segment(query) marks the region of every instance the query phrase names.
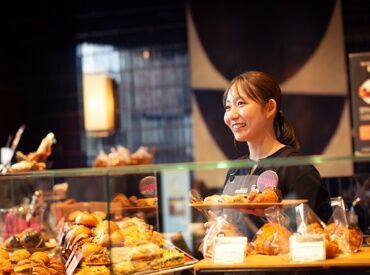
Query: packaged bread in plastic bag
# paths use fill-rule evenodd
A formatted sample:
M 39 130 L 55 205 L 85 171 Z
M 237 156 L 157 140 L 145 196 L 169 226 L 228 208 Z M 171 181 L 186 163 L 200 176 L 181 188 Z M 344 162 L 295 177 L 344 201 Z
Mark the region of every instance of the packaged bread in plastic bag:
M 363 238 L 363 234 L 360 228 L 358 227 L 356 218 L 354 220 L 355 214 L 342 207 L 337 206 L 333 209 L 333 213 L 326 227 L 326 231 L 329 235 L 332 240 L 336 240 L 338 244 L 339 248 L 342 253 L 347 254 L 358 251 L 362 244 Z
M 259 254 L 272 255 L 285 255 L 289 253 L 289 238 L 292 234 L 288 228 L 289 224 L 289 218 L 284 214 L 280 208 L 275 207 L 271 207 L 265 210 L 265 214 L 268 222 L 261 227 L 257 232 L 254 238 L 252 245 L 255 252 Z
M 207 232 L 201 244 L 199 249 L 202 253 L 205 259 L 213 259 L 215 246 L 215 242 L 217 237 L 233 237 L 242 236 L 241 232 L 237 228 L 236 226 L 231 223 L 227 220 L 227 215 L 222 215 L 215 218 Z
M 326 258 L 332 258 L 336 257 L 339 253 L 339 247 L 337 241 L 334 239 L 332 239 L 326 230 L 326 225 L 315 213 L 307 204 L 301 204 L 296 207 L 296 213 L 297 233 L 302 234 L 322 234 L 325 242 L 325 246 Z

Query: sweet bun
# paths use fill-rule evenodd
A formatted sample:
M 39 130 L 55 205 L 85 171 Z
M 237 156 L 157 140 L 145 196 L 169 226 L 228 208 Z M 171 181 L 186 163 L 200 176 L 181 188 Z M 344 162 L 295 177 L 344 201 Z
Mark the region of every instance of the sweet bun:
M 25 249 L 22 249 L 14 251 L 10 257 L 11 262 L 15 262 L 15 263 L 25 259 L 29 259 L 31 255 L 30 252 Z
M 75 221 L 76 217 L 80 214 L 83 213 L 82 211 L 78 210 L 76 211 L 74 211 L 69 214 L 67 218 L 67 221 Z
M 97 226 L 93 231 L 93 235 L 95 236 L 103 234 L 113 233 L 115 231 L 119 229 L 118 225 L 115 222 L 106 220 L 97 225 Z
M 86 226 L 91 227 L 95 227 L 98 225 L 99 221 L 99 219 L 93 215 L 86 212 L 84 212 L 79 214 L 78 214 L 75 219 L 75 223 L 77 224 Z

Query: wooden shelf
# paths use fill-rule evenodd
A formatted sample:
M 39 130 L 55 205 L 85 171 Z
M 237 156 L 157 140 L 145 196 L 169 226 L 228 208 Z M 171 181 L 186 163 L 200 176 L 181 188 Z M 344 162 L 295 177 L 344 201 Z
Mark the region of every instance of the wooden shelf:
M 299 270 L 341 268 L 370 268 L 370 247 L 362 247 L 360 251 L 347 256 L 341 255 L 333 259 L 329 259 L 324 261 L 306 262 L 291 262 L 282 256 L 254 255 L 247 256 L 244 263 L 240 264 L 215 264 L 208 260 L 203 259 L 194 265 L 195 272 L 223 272 L 228 271 L 232 272 L 239 271 L 249 271 L 256 270 L 265 271 L 272 270 L 276 271 L 289 270 Z

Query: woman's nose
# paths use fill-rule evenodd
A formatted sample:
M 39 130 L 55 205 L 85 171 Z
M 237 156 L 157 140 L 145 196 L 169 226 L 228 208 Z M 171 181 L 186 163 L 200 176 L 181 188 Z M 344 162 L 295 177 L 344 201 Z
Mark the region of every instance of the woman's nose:
M 235 107 L 231 107 L 229 114 L 229 119 L 234 119 L 238 117 L 239 116 L 238 109 Z

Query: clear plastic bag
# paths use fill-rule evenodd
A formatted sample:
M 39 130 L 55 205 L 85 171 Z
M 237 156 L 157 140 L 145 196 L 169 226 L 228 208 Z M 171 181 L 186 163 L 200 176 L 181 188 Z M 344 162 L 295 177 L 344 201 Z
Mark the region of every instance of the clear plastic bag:
M 271 207 L 267 209 L 266 208 L 265 212 L 268 222 L 261 227 L 257 232 L 254 238 L 253 243 L 253 247 L 255 252 L 259 254 L 272 255 L 287 255 L 289 252 L 289 238 L 292 234 L 288 227 L 290 222 L 288 216 L 285 215 L 280 208 L 275 207 Z
M 326 230 L 326 225 L 315 213 L 307 204 L 301 204 L 296 207 L 296 214 L 297 232 L 302 235 L 317 234 L 323 234 L 325 242 L 325 246 L 326 258 L 332 258 L 336 257 L 339 253 L 339 248 L 337 240 L 331 238 L 330 234 Z
M 349 254 L 353 252 L 357 252 L 362 244 L 363 238 L 363 234 L 357 224 L 355 219 L 353 219 L 353 213 L 342 207 L 334 207 L 332 217 L 330 218 L 327 226 L 326 227 L 326 231 L 330 236 L 331 239 L 337 241 L 340 251 L 345 254 Z
M 202 253 L 205 259 L 213 259 L 216 238 L 220 236 L 231 237 L 242 236 L 241 232 L 233 224 L 227 221 L 227 215 L 221 215 L 216 218 L 211 225 L 204 238 L 201 244 L 199 249 Z

